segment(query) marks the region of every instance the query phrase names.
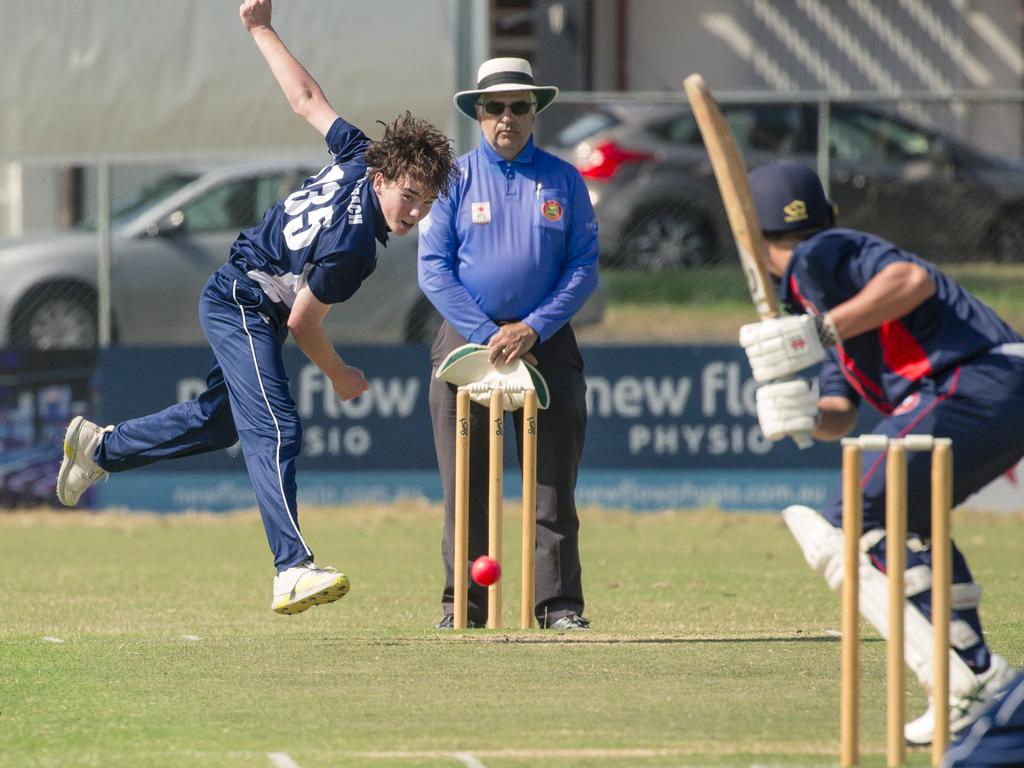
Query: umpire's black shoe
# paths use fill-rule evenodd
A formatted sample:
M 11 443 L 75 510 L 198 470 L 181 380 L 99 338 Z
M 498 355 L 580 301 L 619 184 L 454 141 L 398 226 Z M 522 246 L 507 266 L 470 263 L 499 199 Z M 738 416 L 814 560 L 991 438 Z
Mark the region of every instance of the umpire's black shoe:
M 559 630 L 590 630 L 590 620 L 578 614 L 574 614 L 565 615 L 555 620 L 549 624 L 547 628 Z
M 434 627 L 438 629 L 454 629 L 454 614 L 445 614 L 439 622 Z M 483 625 L 477 623 L 471 619 L 467 619 L 468 628 L 479 628 Z

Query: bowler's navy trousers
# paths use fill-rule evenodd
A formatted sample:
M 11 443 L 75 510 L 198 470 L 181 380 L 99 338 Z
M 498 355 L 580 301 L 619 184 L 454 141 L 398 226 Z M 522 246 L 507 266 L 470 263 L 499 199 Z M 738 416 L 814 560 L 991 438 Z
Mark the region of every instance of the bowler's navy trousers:
M 94 457 L 99 466 L 112 473 L 143 466 L 159 460 L 177 458 L 222 449 L 239 440 L 278 571 L 283 570 L 313 557 L 299 530 L 296 503 L 295 462 L 301 447 L 301 427 L 296 406 L 290 396 L 281 348 L 287 336 L 287 314 L 268 299 L 258 285 L 229 263 L 210 276 L 199 301 L 200 322 L 216 357 L 208 375 L 206 391 L 192 401 L 179 403 L 154 414 L 121 422 L 103 440 Z

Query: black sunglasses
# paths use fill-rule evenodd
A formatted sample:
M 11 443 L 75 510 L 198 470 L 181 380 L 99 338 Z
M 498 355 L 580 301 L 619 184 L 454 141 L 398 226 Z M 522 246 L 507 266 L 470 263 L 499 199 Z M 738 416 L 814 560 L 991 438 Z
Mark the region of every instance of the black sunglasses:
M 528 101 L 518 101 L 508 104 L 497 101 L 490 101 L 481 105 L 484 111 L 493 116 L 497 116 L 502 115 L 507 107 L 515 116 L 521 116 L 526 114 L 534 104 Z

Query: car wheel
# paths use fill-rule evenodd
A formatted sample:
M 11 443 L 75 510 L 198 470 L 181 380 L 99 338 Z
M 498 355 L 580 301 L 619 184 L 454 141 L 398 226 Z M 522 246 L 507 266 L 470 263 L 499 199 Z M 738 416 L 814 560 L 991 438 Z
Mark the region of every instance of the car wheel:
M 716 262 L 718 254 L 715 250 L 715 238 L 709 223 L 699 215 L 683 212 L 659 212 L 645 215 L 624 236 L 612 266 L 654 271 L 685 266 L 700 266 Z
M 1004 210 L 991 225 L 984 239 L 982 249 L 989 259 L 999 262 L 1024 262 L 1024 220 L 1020 217 L 1024 216 L 1024 208 Z
M 408 344 L 432 345 L 442 321 L 441 316 L 426 297 L 421 296 L 412 309 L 407 317 L 404 338 Z
M 79 349 L 95 349 L 98 344 L 97 305 L 95 294 L 85 287 L 66 284 L 52 284 L 38 289 L 20 302 L 12 320 L 10 336 L 12 346 L 23 349 L 50 350 Z

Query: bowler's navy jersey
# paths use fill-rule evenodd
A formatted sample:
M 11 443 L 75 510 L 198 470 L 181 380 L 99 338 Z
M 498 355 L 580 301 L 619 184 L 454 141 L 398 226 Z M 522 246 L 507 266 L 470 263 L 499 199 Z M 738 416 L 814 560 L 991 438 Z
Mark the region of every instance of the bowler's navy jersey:
M 889 414 L 917 387 L 920 380 L 940 374 L 1003 343 L 1021 342 L 1021 337 L 992 310 L 932 264 L 873 235 L 855 230 L 828 229 L 797 244 L 782 280 L 781 297 L 789 313 L 823 314 L 854 296 L 877 274 L 894 262 L 909 262 L 924 267 L 935 284 L 936 292 L 906 316 L 885 323 L 881 327 L 841 342 L 826 359 L 820 376 L 821 396 L 838 395 L 857 401 L 859 395 L 884 414 Z
M 342 302 L 351 297 L 376 266 L 376 241 L 387 243 L 386 226 L 370 182 L 364 154 L 370 142 L 363 132 L 339 117 L 326 134 L 326 144 L 335 161 L 303 183 L 302 187 L 269 209 L 259 225 L 241 232 L 232 247 L 230 262 L 259 284 L 269 298 L 290 310 L 300 289 L 307 283 L 316 298 L 326 304 Z

